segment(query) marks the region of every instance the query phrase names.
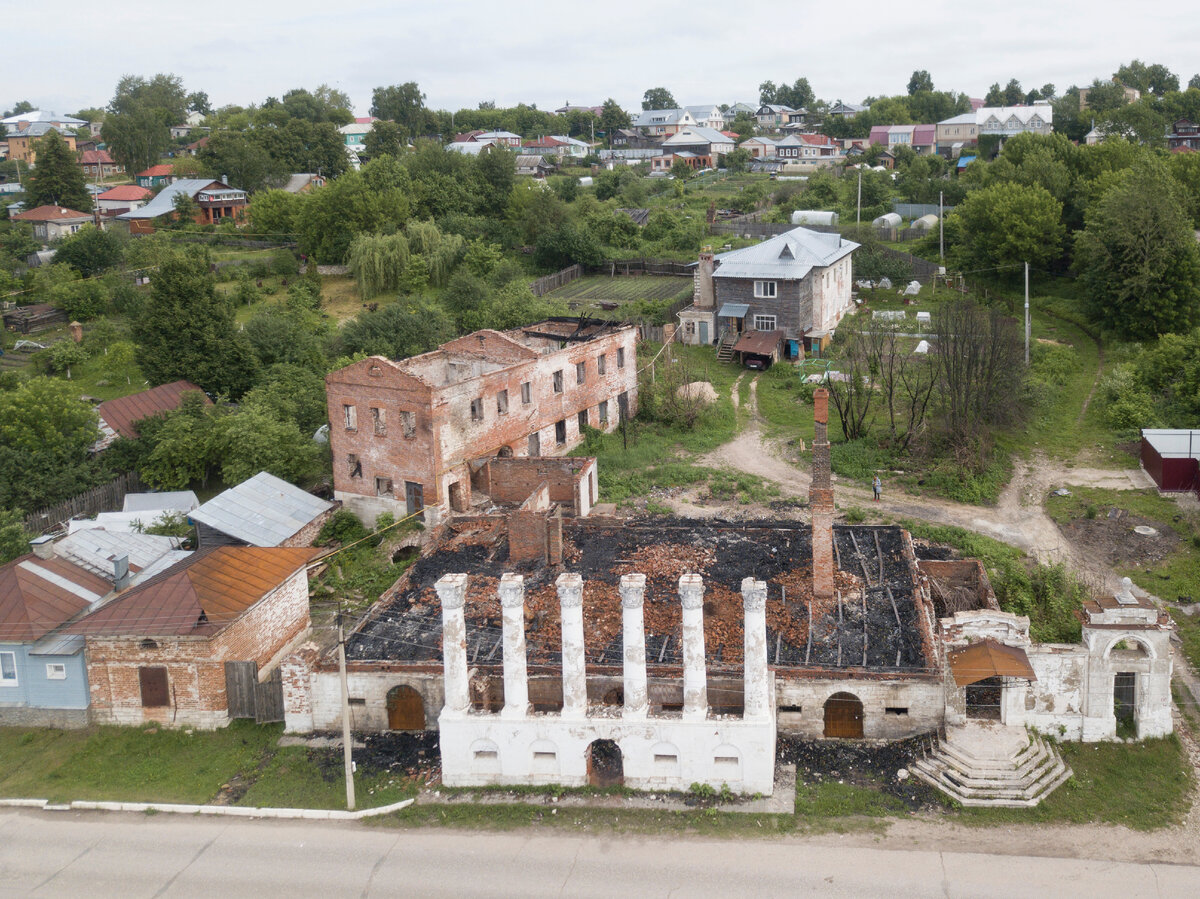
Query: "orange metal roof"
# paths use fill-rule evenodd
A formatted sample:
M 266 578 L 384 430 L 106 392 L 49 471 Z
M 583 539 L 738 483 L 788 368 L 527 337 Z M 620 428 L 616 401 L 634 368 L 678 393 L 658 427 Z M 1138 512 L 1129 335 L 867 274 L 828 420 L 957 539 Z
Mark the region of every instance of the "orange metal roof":
M 183 394 L 189 391 L 202 391 L 197 385 L 185 380 L 179 380 L 134 394 L 101 403 L 98 409 L 100 417 L 115 431 L 122 436 L 132 438 L 139 436 L 134 423 L 156 414 L 175 410 L 180 407 Z M 203 401 L 207 405 L 211 403 L 206 396 Z
M 734 347 L 734 351 L 767 356 L 774 354 L 778 349 L 784 333 L 781 329 L 772 331 L 749 331 L 743 334 Z
M 0 567 L 0 641 L 26 642 L 39 639 L 83 610 L 93 601 L 111 592 L 111 585 L 100 577 L 58 558 L 42 559 L 32 554 L 26 554 Z
M 208 551 L 199 552 L 124 594 L 68 628 L 68 632 L 88 635 L 209 636 L 220 631 L 304 566 L 318 551 L 311 548 L 269 548 L 238 546 L 221 546 Z
M 1036 676 L 1023 649 L 1006 645 L 989 638 L 949 652 L 949 663 L 955 682 L 962 687 L 995 676 L 1005 676 L 1036 680 Z

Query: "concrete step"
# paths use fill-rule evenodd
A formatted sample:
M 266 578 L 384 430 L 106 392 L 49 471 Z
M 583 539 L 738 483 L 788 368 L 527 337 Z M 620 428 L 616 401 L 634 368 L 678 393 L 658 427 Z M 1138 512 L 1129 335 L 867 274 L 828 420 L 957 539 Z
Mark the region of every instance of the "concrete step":
M 958 760 L 965 766 L 981 769 L 1009 770 L 1045 753 L 1044 745 L 1036 738 L 1031 738 L 1029 743 L 1016 753 L 1005 757 L 976 757 L 968 751 L 956 746 L 952 740 L 940 741 L 939 748 L 941 755 Z
M 965 782 L 944 771 L 942 773 L 942 779 L 953 785 L 956 791 L 962 795 L 977 798 L 1032 798 L 1041 794 L 1045 786 L 1057 779 L 1067 767 L 1059 761 L 1037 772 L 1036 776 L 1010 782 L 974 780 Z
M 972 763 L 945 752 L 939 755 L 939 760 L 943 762 L 947 768 L 960 772 L 963 777 L 987 779 L 1009 780 L 1027 776 L 1030 772 L 1038 769 L 1053 759 L 1053 755 L 1043 747 L 1039 747 L 1037 750 L 1005 765 L 990 761 L 985 764 Z
M 964 806 L 1033 807 L 1073 775 L 1053 746 L 1034 736 L 1029 745 L 1011 758 L 1007 769 L 1002 768 L 1002 759 L 988 758 L 979 766 L 973 766 L 969 754 L 951 749 L 950 741 L 940 741 L 936 751 L 912 764 L 914 776 L 947 794 Z

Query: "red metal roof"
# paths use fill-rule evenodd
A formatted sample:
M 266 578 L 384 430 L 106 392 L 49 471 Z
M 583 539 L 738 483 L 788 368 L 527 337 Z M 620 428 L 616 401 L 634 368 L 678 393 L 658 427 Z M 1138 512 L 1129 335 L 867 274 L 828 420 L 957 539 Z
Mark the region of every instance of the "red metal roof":
M 111 201 L 131 201 L 147 199 L 154 194 L 149 189 L 133 185 L 121 185 L 112 188 L 98 195 L 97 199 Z
M 85 150 L 80 155 L 80 163 L 93 165 L 98 164 L 113 164 L 114 161 L 106 150 Z
M 13 220 L 36 222 L 67 220 L 82 218 L 90 218 L 91 214 L 63 207 L 47 205 L 43 205 L 23 212 L 17 215 L 12 216 Z
M 949 652 L 949 665 L 955 681 L 959 686 L 965 686 L 995 676 L 1008 676 L 1033 681 L 1038 679 L 1023 648 L 1004 645 L 992 637 Z
M 70 633 L 98 636 L 209 636 L 222 630 L 306 565 L 320 550 L 300 548 L 221 546 L 195 554 L 120 596 L 66 629 Z
M 137 172 L 137 177 L 157 177 L 168 176 L 173 173 L 173 166 L 165 164 L 159 164 L 151 167 L 141 172 Z
M 0 641 L 33 641 L 39 639 L 74 616 L 111 591 L 111 585 L 103 579 L 60 558 L 43 559 L 28 553 L 0 567 Z
M 156 414 L 176 410 L 181 405 L 183 394 L 192 391 L 202 391 L 197 385 L 185 380 L 179 380 L 128 396 L 101 403 L 97 411 L 106 424 L 120 435 L 129 438 L 138 437 L 136 422 Z M 204 396 L 204 404 L 212 403 Z

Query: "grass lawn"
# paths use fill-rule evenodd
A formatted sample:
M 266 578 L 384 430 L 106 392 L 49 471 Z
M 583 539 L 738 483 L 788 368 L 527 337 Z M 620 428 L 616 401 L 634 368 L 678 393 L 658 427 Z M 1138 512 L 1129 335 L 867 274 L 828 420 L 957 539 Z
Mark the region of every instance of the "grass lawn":
M 71 731 L 44 729 L 0 728 L 0 795 L 66 801 L 75 799 L 207 803 L 237 774 L 253 772 L 265 753 L 280 738 L 281 726 L 261 726 L 239 721 L 217 731 L 189 731 L 149 726 L 138 728 L 102 727 Z
M 986 826 L 1019 823 L 1101 823 L 1121 825 L 1136 830 L 1151 830 L 1171 826 L 1181 821 L 1189 808 L 1194 775 L 1186 753 L 1177 736 L 1129 744 L 1111 743 L 1065 743 L 1058 746 L 1065 762 L 1073 769 L 1074 777 L 1032 809 L 964 809 L 958 814 L 961 822 Z
M 350 276 L 327 275 L 322 277 L 322 312 L 330 316 L 339 325 L 363 312 L 363 305 L 355 279 Z M 250 304 L 238 306 L 235 312 L 236 322 L 243 324 L 259 311 L 287 302 L 287 288 L 282 286 L 280 276 L 263 277 L 262 299 Z M 231 280 L 217 285 L 218 292 L 233 293 L 237 283 Z M 375 302 L 385 305 L 395 299 L 381 296 Z M 289 284 L 295 283 L 299 276 L 289 276 Z
M 1049 496 L 1046 501 L 1046 511 L 1061 527 L 1074 521 L 1104 519 L 1111 508 L 1122 509 L 1170 528 L 1178 535 L 1179 542 L 1176 548 L 1159 561 L 1114 565 L 1118 574 L 1129 577 L 1142 588 L 1171 602 L 1193 602 L 1200 599 L 1200 523 L 1195 516 L 1184 513 L 1175 502 L 1153 490 L 1124 491 L 1082 487 L 1074 487 L 1068 497 Z M 1159 538 L 1142 538 L 1130 532 L 1127 539 L 1133 541 Z
M 258 774 L 256 780 L 236 804 L 251 807 L 318 808 L 345 808 L 345 787 L 341 751 L 337 749 L 311 750 L 302 746 L 291 746 L 278 749 Z M 361 770 L 355 777 L 355 796 L 358 809 L 386 805 L 416 795 L 417 789 L 413 780 L 397 774 L 373 772 L 369 774 Z
M 1178 608 L 1172 608 L 1172 618 L 1176 626 L 1176 632 L 1182 643 L 1182 650 L 1192 667 L 1194 671 L 1200 671 L 1200 619 L 1183 614 Z M 1200 710 L 1193 708 L 1189 710 L 1193 714 L 1200 714 Z
M 865 786 L 827 781 L 813 783 L 797 782 L 796 817 L 807 819 L 833 819 L 851 816 L 863 816 L 873 818 L 879 818 L 908 813 L 904 802 L 897 797 Z

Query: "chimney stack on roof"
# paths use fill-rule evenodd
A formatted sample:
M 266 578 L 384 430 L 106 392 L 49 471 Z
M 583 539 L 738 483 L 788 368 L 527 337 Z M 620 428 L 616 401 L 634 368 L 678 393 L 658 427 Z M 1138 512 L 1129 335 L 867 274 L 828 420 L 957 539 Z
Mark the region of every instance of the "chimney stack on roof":
M 42 559 L 52 559 L 55 555 L 53 547 L 55 539 L 53 535 L 46 534 L 35 538 L 30 541 L 31 549 L 35 556 Z
M 810 491 L 810 505 L 812 525 L 813 590 L 815 598 L 829 598 L 833 596 L 834 572 L 833 533 L 832 529 L 834 505 L 831 477 L 830 447 L 827 435 L 828 411 L 828 389 L 821 387 L 814 390 L 814 429 L 812 481 Z

